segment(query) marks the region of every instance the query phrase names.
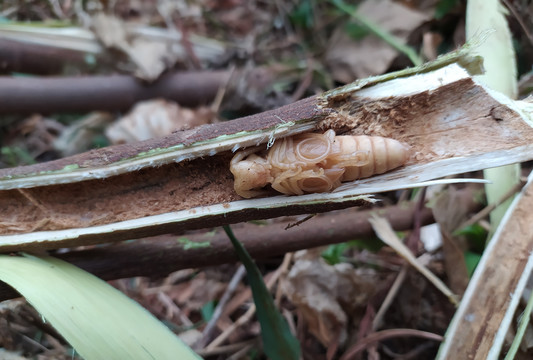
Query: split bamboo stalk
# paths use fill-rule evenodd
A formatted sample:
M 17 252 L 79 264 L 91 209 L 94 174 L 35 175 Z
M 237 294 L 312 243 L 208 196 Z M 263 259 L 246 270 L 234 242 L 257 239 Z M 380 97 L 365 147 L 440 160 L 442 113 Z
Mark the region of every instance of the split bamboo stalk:
M 232 121 L 209 125 L 138 143 L 99 149 L 65 159 L 24 167 L 0 170 L 0 207 L 7 210 L 0 224 L 0 250 L 7 251 L 63 247 L 123 240 L 270 217 L 322 212 L 353 206 L 372 199 L 366 194 L 420 186 L 424 182 L 443 177 L 533 159 L 533 130 L 530 126 L 533 106 L 527 102 L 514 101 L 477 83 L 470 75 L 480 71 L 480 59 L 470 57 L 468 47 L 419 67 L 356 82 L 275 110 Z M 310 131 L 324 131 L 328 129 L 354 134 L 376 135 L 394 138 L 410 145 L 412 154 L 405 167 L 382 175 L 346 183 L 332 193 L 309 194 L 300 196 L 281 196 L 274 193 L 262 198 L 244 200 L 235 193 L 229 167 L 232 151 L 273 142 L 280 138 Z

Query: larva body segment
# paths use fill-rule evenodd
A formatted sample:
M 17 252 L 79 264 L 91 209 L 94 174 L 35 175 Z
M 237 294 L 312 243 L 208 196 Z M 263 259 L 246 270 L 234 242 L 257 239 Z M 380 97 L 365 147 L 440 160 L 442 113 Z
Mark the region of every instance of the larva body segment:
M 393 139 L 376 136 L 350 136 L 346 135 L 336 136 L 334 130 L 329 130 L 322 134 L 308 133 L 278 140 L 274 144 L 265 154 L 257 154 L 258 150 L 247 150 L 238 152 L 231 161 L 230 169 L 235 178 L 234 188 L 239 195 L 246 198 L 250 198 L 262 194 L 261 188 L 269 184 L 277 191 L 289 195 L 301 195 L 305 193 L 332 191 L 345 181 L 351 181 L 386 172 L 405 164 L 409 156 L 409 148 L 405 144 Z
M 357 179 L 366 178 L 374 175 L 381 174 L 396 168 L 405 164 L 408 159 L 410 151 L 408 146 L 396 140 L 377 136 L 337 136 L 335 140 L 341 143 L 340 155 L 331 155 L 334 161 L 338 161 L 335 165 L 346 169 L 342 181 L 352 181 Z M 344 157 L 353 159 L 343 162 L 338 160 Z

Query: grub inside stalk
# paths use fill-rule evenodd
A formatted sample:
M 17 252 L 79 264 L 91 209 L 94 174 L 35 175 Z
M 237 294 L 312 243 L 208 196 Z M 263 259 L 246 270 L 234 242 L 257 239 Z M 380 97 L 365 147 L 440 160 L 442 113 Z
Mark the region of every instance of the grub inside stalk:
M 256 197 L 264 194 L 262 188 L 269 184 L 278 192 L 288 195 L 301 195 L 308 193 L 329 192 L 339 187 L 341 183 L 369 177 L 387 172 L 406 163 L 410 155 L 409 147 L 393 139 L 374 136 L 336 136 L 334 131 L 330 129 L 323 134 L 315 133 L 308 133 L 277 140 L 272 147 L 265 152 L 259 153 L 253 149 L 238 152 L 231 161 L 231 171 L 235 178 L 235 191 L 240 195 L 246 198 Z

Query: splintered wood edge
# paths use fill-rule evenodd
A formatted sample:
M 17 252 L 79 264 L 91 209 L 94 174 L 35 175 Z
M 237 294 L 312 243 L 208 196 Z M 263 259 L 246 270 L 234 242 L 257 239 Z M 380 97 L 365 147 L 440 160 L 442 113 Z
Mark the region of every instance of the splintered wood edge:
M 502 346 L 523 292 L 533 269 L 533 197 L 533 174 L 530 174 L 528 181 L 520 193 L 514 200 L 484 252 L 458 308 L 449 326 L 443 343 L 436 358 L 440 360 L 461 358 L 478 359 L 497 359 L 501 351 Z

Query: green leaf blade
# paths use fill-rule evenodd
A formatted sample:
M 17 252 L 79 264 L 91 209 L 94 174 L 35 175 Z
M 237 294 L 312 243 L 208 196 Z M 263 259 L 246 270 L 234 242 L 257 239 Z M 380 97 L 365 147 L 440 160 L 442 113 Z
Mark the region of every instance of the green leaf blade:
M 191 350 L 174 334 L 147 311 L 135 302 L 102 280 L 70 264 L 54 258 L 29 256 L 24 257 L 0 255 L 0 280 L 4 281 L 21 293 L 51 325 L 55 327 L 83 358 L 90 360 L 107 359 L 111 360 L 132 359 L 173 359 L 196 360 L 201 358 Z
M 276 307 L 259 271 L 253 260 L 240 242 L 235 237 L 229 226 L 224 226 L 224 230 L 230 239 L 235 249 L 240 260 L 246 269 L 248 280 L 250 284 L 259 322 L 260 322 L 264 351 L 268 358 L 275 360 L 279 359 L 290 360 L 298 360 L 300 357 L 300 345 L 297 339 L 293 336 L 287 323 Z

